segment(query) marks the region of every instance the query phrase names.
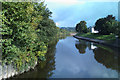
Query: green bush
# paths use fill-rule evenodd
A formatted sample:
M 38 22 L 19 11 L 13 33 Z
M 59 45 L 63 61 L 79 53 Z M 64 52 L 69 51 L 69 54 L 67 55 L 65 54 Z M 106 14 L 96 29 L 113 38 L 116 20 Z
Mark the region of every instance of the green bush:
M 27 63 L 28 66 L 33 65 L 32 63 L 36 63 L 34 62 L 38 60 L 45 60 L 45 54 L 47 51 L 47 45 L 50 40 L 57 32 L 55 23 L 49 18 L 51 15 L 51 13 L 45 5 L 44 7 L 44 2 L 37 3 L 27 2 L 3 2 L 2 5 L 2 16 L 1 14 L 2 20 L 2 28 L 0 28 L 0 29 L 2 32 L 2 55 L 3 63 L 7 63 L 14 62 L 18 69 L 21 68 L 24 63 Z

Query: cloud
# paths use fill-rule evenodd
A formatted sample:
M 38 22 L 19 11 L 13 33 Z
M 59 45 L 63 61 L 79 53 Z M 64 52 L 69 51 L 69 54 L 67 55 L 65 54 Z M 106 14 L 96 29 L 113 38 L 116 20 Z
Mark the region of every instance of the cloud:
M 56 26 L 59 26 L 60 25 L 57 21 L 56 24 Z
M 50 10 L 51 11 L 53 12 L 52 17 L 53 20 L 57 23 L 58 23 L 60 24 L 56 26 L 61 27 L 61 26 L 66 27 L 75 27 L 77 23 L 81 21 L 81 20 L 85 20 L 87 23 L 88 28 L 89 26 L 93 26 L 95 24 L 96 20 L 100 18 L 105 17 L 108 15 L 112 15 L 111 14 L 115 16 L 117 20 L 118 18 L 118 3 L 116 2 L 83 2 L 83 4 L 80 0 L 70 0 L 71 1 L 67 4 L 67 1 L 69 1 L 69 0 L 47 0 L 47 6 Z M 82 3 L 75 3 L 77 2 L 81 2 Z

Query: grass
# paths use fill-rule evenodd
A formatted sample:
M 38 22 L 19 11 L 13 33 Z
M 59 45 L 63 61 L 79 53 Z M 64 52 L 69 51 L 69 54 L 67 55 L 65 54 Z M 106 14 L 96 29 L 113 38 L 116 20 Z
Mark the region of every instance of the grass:
M 85 37 L 95 39 L 103 40 L 108 41 L 115 40 L 116 39 L 114 34 L 107 35 L 103 35 L 91 33 L 82 33 L 80 34 L 80 33 L 76 35 L 78 36 Z

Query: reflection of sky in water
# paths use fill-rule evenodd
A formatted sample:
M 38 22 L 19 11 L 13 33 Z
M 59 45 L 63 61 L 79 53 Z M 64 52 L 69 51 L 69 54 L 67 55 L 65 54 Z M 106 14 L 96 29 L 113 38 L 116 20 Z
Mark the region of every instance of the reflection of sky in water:
M 56 70 L 53 71 L 54 73 L 52 77 L 62 78 L 60 77 L 67 78 L 117 78 L 118 76 L 118 72 L 117 74 L 116 70 L 112 70 L 109 68 L 108 70 L 106 67 L 99 63 L 95 60 L 93 51 L 88 49 L 87 47 L 86 49 L 86 53 L 84 54 L 80 54 L 78 50 L 76 49 L 75 44 L 75 43 L 77 39 L 71 37 L 67 37 L 66 39 L 59 40 L 59 41 L 56 47 L 56 61 L 55 59 L 56 63 L 55 64 Z

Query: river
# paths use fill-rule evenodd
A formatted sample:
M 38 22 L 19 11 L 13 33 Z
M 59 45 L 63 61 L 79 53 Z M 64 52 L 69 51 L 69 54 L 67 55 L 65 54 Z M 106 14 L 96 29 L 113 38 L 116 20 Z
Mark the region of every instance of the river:
M 9 79 L 18 78 L 118 78 L 118 73 L 120 70 L 118 69 L 119 67 L 118 62 L 118 58 L 120 57 L 118 54 L 118 49 L 116 49 L 104 46 L 99 44 L 95 44 L 87 41 L 79 40 L 71 36 L 69 36 L 64 39 L 61 39 L 57 41 L 54 41 L 50 46 L 49 44 L 49 49 L 46 55 L 46 61 L 39 63 L 38 64 L 35 68 L 33 71 L 33 69 L 28 72 L 26 72 L 23 74 L 15 76 L 12 78 Z

